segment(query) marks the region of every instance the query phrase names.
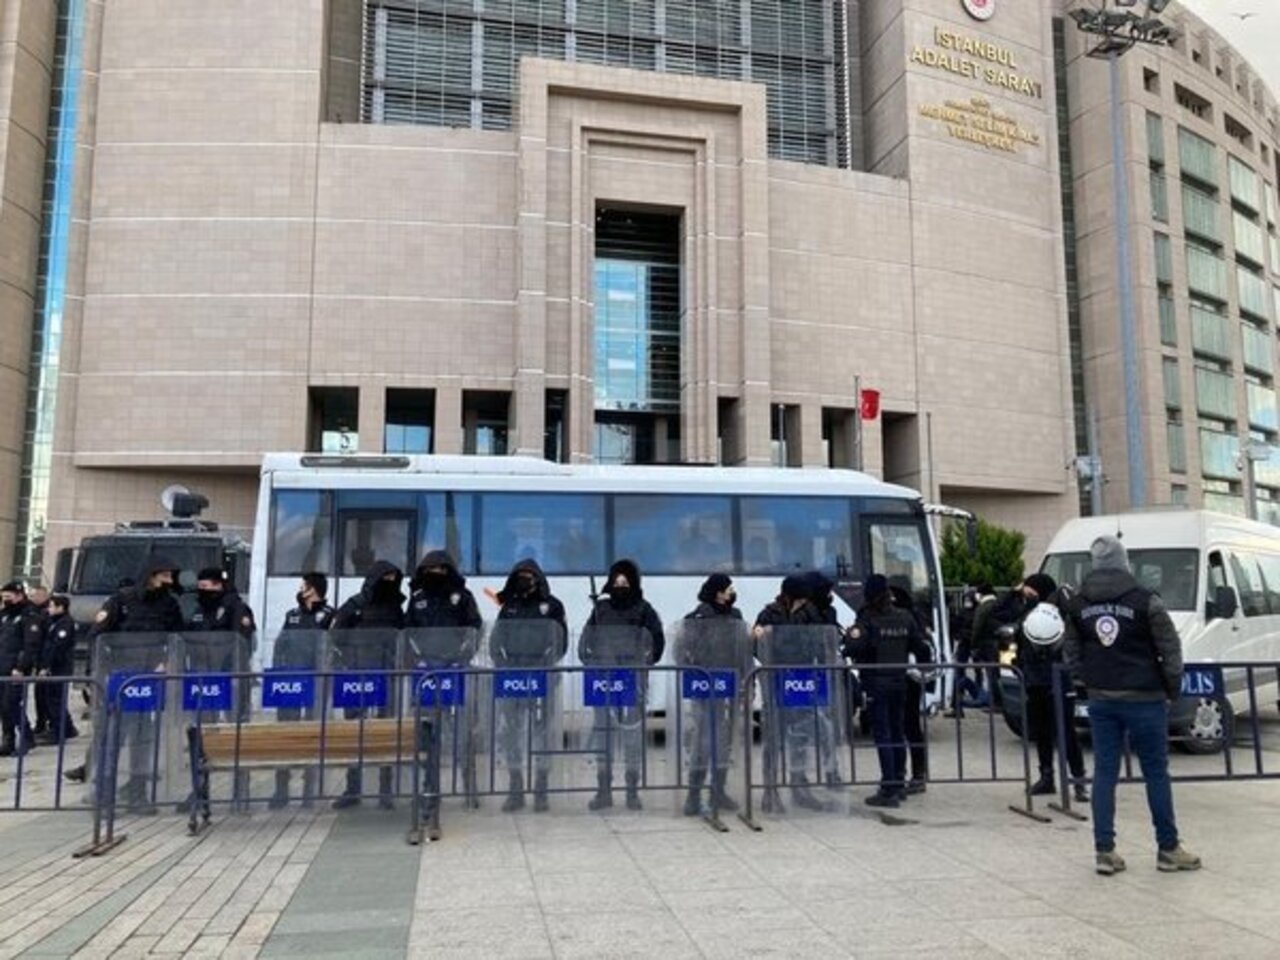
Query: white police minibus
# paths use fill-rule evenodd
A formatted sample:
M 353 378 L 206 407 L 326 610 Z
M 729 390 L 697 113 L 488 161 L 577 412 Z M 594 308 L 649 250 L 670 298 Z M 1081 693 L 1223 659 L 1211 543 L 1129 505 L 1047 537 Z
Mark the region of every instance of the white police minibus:
M 593 590 L 602 589 L 611 562 L 626 557 L 638 562 L 644 594 L 667 625 L 694 609 L 700 584 L 713 571 L 732 575 L 748 623 L 777 593 L 782 576 L 815 568 L 842 585 L 837 592 L 841 623 L 850 624 L 860 584 L 875 571 L 908 590 L 933 623 L 935 640 L 944 653 L 949 650 L 940 568 L 931 531 L 919 493 L 847 470 L 565 465 L 524 457 L 270 454 L 263 459 L 249 597 L 261 620 L 261 662 L 270 663 L 271 643 L 293 601 L 300 574 L 315 570 L 331 576 L 330 603 L 336 606 L 360 588 L 366 570 L 376 560 L 390 560 L 409 575 L 425 552 L 442 547 L 452 553 L 489 622 L 498 610 L 485 593 L 500 590 L 513 563 L 528 556 L 538 561 L 565 607 L 571 634 L 576 637 L 591 611 Z M 653 689 L 650 706 L 661 710 L 665 691 Z
M 1212 511 L 1161 510 L 1068 520 L 1051 542 L 1040 569 L 1061 584 L 1078 585 L 1090 570 L 1089 549 L 1094 539 L 1105 534 L 1118 536 L 1126 546 L 1135 579 L 1161 596 L 1182 639 L 1184 658 L 1187 662 L 1280 661 L 1280 528 Z M 1192 752 L 1216 752 L 1229 740 L 1234 714 L 1249 709 L 1244 671 L 1190 670 L 1184 679 L 1183 698 L 1171 717 L 1174 730 Z M 1275 702 L 1275 670 L 1258 670 L 1255 677 L 1257 702 Z

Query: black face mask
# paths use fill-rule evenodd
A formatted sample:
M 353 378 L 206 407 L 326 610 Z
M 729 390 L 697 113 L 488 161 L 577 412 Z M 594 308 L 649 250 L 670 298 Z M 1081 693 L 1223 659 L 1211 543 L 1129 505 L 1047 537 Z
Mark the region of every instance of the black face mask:
M 298 606 L 308 606 L 307 602 L 303 593 L 301 591 L 295 595 L 296 602 Z
M 730 593 L 727 597 L 724 604 L 725 608 L 732 608 L 736 603 L 737 598 L 736 593 Z
M 515 587 L 517 594 L 523 596 L 529 596 L 534 594 L 537 588 L 537 583 L 534 577 L 527 575 L 521 575 L 516 578 Z
M 215 590 L 198 590 L 197 595 L 198 603 L 203 607 L 210 608 L 215 606 L 219 603 L 223 596 L 223 592 Z
M 440 596 L 445 594 L 449 591 L 450 585 L 450 578 L 447 574 L 441 573 L 427 573 L 422 576 L 421 581 L 422 589 L 427 593 L 434 596 Z
M 632 588 L 619 586 L 610 588 L 610 601 L 613 606 L 618 607 L 626 606 L 630 603 L 633 596 Z
M 380 604 L 388 604 L 392 603 L 399 604 L 402 598 L 399 584 L 391 581 L 379 581 L 374 590 L 374 601 Z

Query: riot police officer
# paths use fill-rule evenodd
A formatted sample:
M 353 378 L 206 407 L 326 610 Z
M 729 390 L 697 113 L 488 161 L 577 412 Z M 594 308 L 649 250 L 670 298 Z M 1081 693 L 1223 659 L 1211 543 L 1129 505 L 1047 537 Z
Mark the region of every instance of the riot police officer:
M 334 659 L 344 668 L 362 668 L 376 670 L 388 670 L 394 668 L 396 636 L 405 623 L 402 571 L 389 561 L 375 561 L 370 567 L 360 591 L 343 603 L 334 616 L 331 626 Z M 348 766 L 344 793 L 332 803 L 333 809 L 342 809 L 360 804 L 362 792 L 362 766 Z M 379 806 L 386 810 L 394 810 L 392 766 L 384 766 L 379 769 Z M 366 712 L 360 708 L 344 708 L 345 719 L 357 719 Z M 390 706 L 380 706 L 374 713 L 380 717 L 390 716 Z
M 489 639 L 489 649 L 494 666 L 503 669 L 548 667 L 560 662 L 567 651 L 568 634 L 563 603 L 551 593 L 548 581 L 536 561 L 526 558 L 515 564 L 497 598 L 501 608 Z M 549 709 L 556 677 L 548 674 L 543 696 L 526 699 L 502 699 L 497 703 L 499 748 L 506 758 L 510 789 L 502 807 L 504 812 L 513 812 L 524 807 L 525 730 L 529 727 L 528 742 L 537 756 L 532 764 L 534 771 L 534 810 L 539 813 L 548 809 L 549 747 Z
M 16 753 L 24 753 L 34 747 L 34 737 L 26 713 L 26 684 L 18 681 L 32 674 L 38 665 L 44 632 L 43 616 L 27 597 L 25 584 L 15 579 L 0 588 L 0 675 L 13 681 L 0 686 L 0 721 L 3 731 L 3 740 L 0 744 L 0 756 L 10 756 Z
M 303 671 L 315 671 L 321 664 L 321 644 L 323 635 L 333 621 L 336 610 L 326 602 L 328 579 L 323 573 L 310 572 L 303 575 L 296 597 L 297 605 L 287 613 L 273 649 L 273 666 L 277 668 L 293 668 Z M 289 768 L 280 768 L 275 773 L 275 790 L 267 805 L 271 809 L 279 809 L 288 804 L 291 774 Z M 316 791 L 316 769 L 308 766 L 303 772 L 303 808 L 310 808 Z M 277 712 L 277 722 L 294 722 L 313 715 L 314 709 L 280 708 Z
M 89 632 L 91 663 L 98 663 L 104 672 L 99 678 L 105 690 L 110 672 L 157 673 L 167 669 L 168 634 L 183 630 L 184 622 L 181 607 L 175 595 L 178 566 L 164 557 L 154 556 L 144 572 L 139 585 L 127 586 L 108 599 L 96 615 Z M 98 716 L 114 716 L 120 725 L 119 740 L 121 748 L 129 751 L 129 776 L 120 795 L 130 812 L 152 814 L 157 812 L 148 795 L 154 741 L 158 731 L 158 718 L 154 712 L 118 712 L 105 703 Z M 86 767 L 92 758 L 86 757 Z
M 741 675 L 749 662 L 748 636 L 741 612 L 736 606 L 736 591 L 728 574 L 716 573 L 707 578 L 698 592 L 698 606 L 684 618 L 676 644 L 676 663 L 683 666 L 736 671 Z M 738 703 L 736 695 L 725 698 L 712 697 L 691 701 L 686 709 L 685 730 L 685 753 L 688 760 L 688 791 L 682 812 L 688 817 L 701 813 L 701 794 L 710 767 L 712 776 L 711 789 L 715 810 L 735 811 L 739 805 L 725 792 L 726 782 L 731 762 Z
M 596 601 L 579 642 L 579 659 L 586 665 L 611 666 L 649 666 L 659 661 L 665 648 L 665 636 L 660 617 L 644 597 L 640 570 L 634 560 L 620 559 L 611 566 L 603 598 Z M 647 684 L 644 671 L 636 671 L 635 705 L 593 707 L 593 735 L 597 756 L 597 791 L 587 805 L 591 811 L 612 807 L 613 754 L 612 735 L 616 730 L 621 737 L 625 768 L 626 804 L 629 810 L 642 810 L 639 790 L 643 744 L 643 722 Z

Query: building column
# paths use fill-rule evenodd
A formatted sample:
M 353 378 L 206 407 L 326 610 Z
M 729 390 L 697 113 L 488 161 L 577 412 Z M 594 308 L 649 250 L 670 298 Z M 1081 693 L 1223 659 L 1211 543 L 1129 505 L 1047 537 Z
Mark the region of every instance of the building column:
M 463 453 L 462 392 L 460 384 L 437 385 L 435 399 L 434 450 L 440 454 L 459 454 Z

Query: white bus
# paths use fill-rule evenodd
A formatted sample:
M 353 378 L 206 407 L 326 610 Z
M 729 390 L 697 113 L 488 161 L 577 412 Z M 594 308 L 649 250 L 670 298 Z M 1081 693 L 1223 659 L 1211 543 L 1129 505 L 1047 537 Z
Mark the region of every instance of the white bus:
M 603 588 L 609 565 L 624 556 L 639 564 L 644 595 L 669 625 L 696 607 L 699 587 L 708 574 L 721 571 L 734 577 L 741 610 L 749 623 L 777 594 L 783 576 L 816 568 L 838 583 L 837 606 L 842 624 L 850 624 L 865 576 L 876 571 L 910 592 L 919 610 L 932 620 L 935 640 L 944 656 L 949 650 L 941 573 L 930 526 L 919 493 L 846 470 L 564 465 L 533 458 L 445 456 L 347 456 L 272 454 L 264 458 L 252 557 L 250 601 L 259 615 L 262 663 L 270 663 L 271 647 L 304 572 L 320 570 L 331 577 L 329 602 L 335 606 L 360 589 L 366 569 L 376 560 L 391 561 L 409 575 L 425 552 L 443 547 L 455 558 L 486 619 L 492 622 L 497 608 L 484 592 L 501 589 L 514 562 L 531 556 L 539 563 L 566 609 L 571 636 L 576 637 L 592 609 L 592 590 Z

